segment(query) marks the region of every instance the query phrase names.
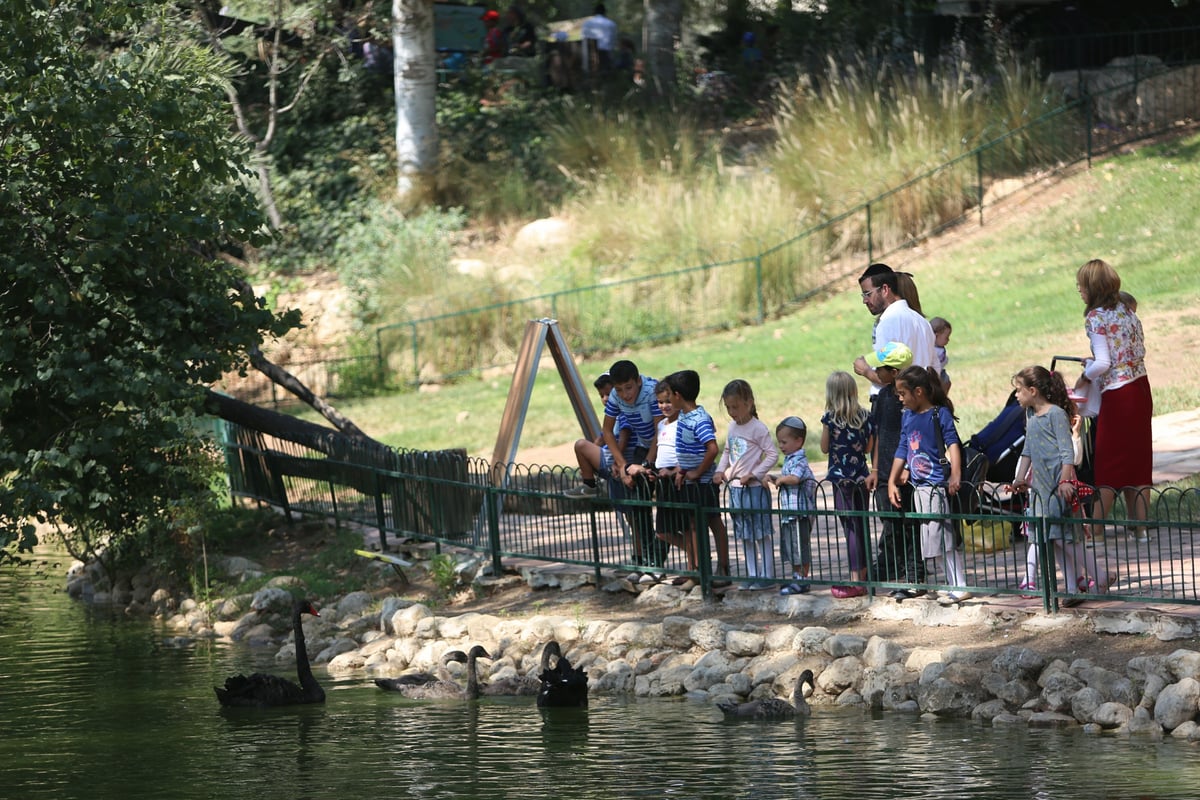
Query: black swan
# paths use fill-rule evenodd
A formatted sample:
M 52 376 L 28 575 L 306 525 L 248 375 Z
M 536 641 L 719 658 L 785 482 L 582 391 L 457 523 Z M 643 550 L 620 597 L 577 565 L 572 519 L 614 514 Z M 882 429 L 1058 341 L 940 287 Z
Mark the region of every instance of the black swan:
M 811 688 L 815 689 L 813 670 L 806 669 L 798 676 L 793 692 L 791 703 L 781 698 L 770 698 L 745 702 L 727 701 L 716 704 L 728 718 L 738 718 L 764 720 L 779 720 L 788 719 L 798 716 L 810 716 L 811 710 L 803 692 L 803 685 L 807 683 Z
M 394 688 L 409 699 L 424 700 L 447 699 L 464 699 L 473 700 L 481 696 L 476 665 L 477 658 L 491 658 L 486 649 L 479 645 L 474 645 L 464 657 L 461 651 L 452 651 L 443 657 L 443 663 L 450 660 L 467 662 L 467 683 L 466 688 L 453 681 L 445 680 L 417 686 L 401 685 Z
M 549 669 L 551 657 L 559 655 L 559 650 L 556 642 L 552 642 L 543 647 L 538 675 L 530 672 L 525 675 L 508 678 L 489 683 L 482 688 L 483 694 L 487 696 L 537 696 L 542 689 L 542 682 L 539 675 Z
M 279 676 L 263 673 L 255 673 L 249 676 L 239 675 L 227 678 L 223 688 L 214 687 L 218 701 L 225 706 L 267 707 L 321 703 L 325 702 L 325 693 L 312 674 L 307 654 L 301 617 L 304 613 L 320 617 L 311 601 L 299 599 L 294 602 L 292 618 L 299 685 Z
M 404 674 L 394 678 L 377 678 L 373 681 L 381 689 L 389 691 L 401 691 L 401 687 L 408 687 L 429 685 L 439 681 L 453 682 L 444 665 L 450 661 L 467 662 L 467 655 L 458 649 L 447 653 L 443 656 L 437 674 L 426 672 L 416 672 Z
M 557 641 L 552 640 L 544 646 L 542 657 L 542 671 L 538 678 L 541 684 L 536 703 L 540 707 L 557 707 L 586 708 L 588 704 L 588 687 L 586 671 L 581 668 L 573 667 L 562 654 Z M 551 657 L 558 658 L 552 669 L 549 665 Z

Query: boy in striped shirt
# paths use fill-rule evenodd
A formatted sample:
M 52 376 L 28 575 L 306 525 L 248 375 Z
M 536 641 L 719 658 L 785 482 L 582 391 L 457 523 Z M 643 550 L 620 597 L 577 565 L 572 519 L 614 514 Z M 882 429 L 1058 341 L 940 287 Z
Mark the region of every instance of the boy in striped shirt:
M 708 523 L 715 541 L 718 563 L 717 573 L 723 576 L 731 575 L 727 530 L 719 512 L 719 491 L 712 481 L 719 449 L 713 419 L 703 407 L 697 404 L 700 387 L 700 376 L 695 370 L 682 370 L 664 378 L 671 388 L 671 405 L 679 410 L 676 429 L 676 454 L 679 470 L 676 476 L 676 485 L 681 491 L 683 501 L 695 503 L 708 510 Z M 728 585 L 728 581 L 714 581 L 714 585 Z

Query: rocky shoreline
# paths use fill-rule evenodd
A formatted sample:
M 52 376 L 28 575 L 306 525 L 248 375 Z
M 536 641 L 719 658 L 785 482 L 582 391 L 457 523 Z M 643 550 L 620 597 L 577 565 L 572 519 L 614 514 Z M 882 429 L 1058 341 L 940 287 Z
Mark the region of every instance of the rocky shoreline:
M 818 714 L 821 706 L 869 705 L 882 711 L 975 719 L 992 725 L 1081 726 L 1085 732 L 1177 738 L 1200 742 L 1200 652 L 1181 648 L 1169 654 L 1134 656 L 1120 672 L 1080 658 L 1067 663 L 1022 646 L 995 648 L 905 646 L 882 637 L 839 633 L 818 625 L 734 623 L 703 617 L 704 604 L 674 610 L 695 612 L 695 616 L 668 612 L 658 621 L 612 621 L 575 616 L 538 614 L 521 619 L 479 612 L 440 617 L 426 605 L 393 596 L 378 598 L 366 592 L 353 592 L 320 609 L 322 617 L 304 622 L 312 660 L 335 676 L 394 677 L 410 670 L 434 670 L 445 652 L 481 643 L 495 658 L 482 664 L 481 678 L 492 683 L 536 672 L 542 645 L 557 639 L 572 662 L 588 670 L 591 694 L 686 698 L 705 703 L 789 696 L 799 673 L 809 668 L 817 675 L 810 703 Z M 176 613 L 163 614 L 178 643 L 205 637 L 279 648 L 275 658 L 281 668 L 296 661 L 287 617 L 297 580 L 281 576 L 257 592 L 225 599 L 206 609 L 190 599 L 181 602 Z

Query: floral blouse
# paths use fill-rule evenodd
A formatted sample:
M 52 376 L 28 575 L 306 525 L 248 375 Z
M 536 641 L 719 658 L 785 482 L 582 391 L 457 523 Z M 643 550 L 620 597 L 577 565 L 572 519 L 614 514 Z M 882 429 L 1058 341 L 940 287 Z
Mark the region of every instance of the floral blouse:
M 1142 325 L 1137 315 L 1120 302 L 1113 309 L 1098 308 L 1088 312 L 1085 318 L 1085 329 L 1093 343 L 1093 354 L 1095 358 L 1085 371 L 1088 378 L 1099 383 L 1101 391 L 1117 388 L 1147 375 L 1144 362 L 1145 348 Z M 1107 353 L 1096 351 L 1101 339 L 1107 347 Z
M 843 480 L 859 482 L 865 480 L 868 474 L 868 447 L 875 433 L 874 423 L 868 418 L 860 428 L 851 428 L 842 424 L 835 420 L 832 413 L 827 411 L 821 418 L 822 425 L 828 426 L 830 431 L 828 468 L 826 477 L 832 480 Z

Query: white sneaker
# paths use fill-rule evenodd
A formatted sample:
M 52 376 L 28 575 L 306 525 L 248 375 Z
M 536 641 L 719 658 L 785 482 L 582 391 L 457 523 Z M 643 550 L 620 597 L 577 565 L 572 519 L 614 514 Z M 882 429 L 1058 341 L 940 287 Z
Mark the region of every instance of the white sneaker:
M 599 492 L 598 488 L 584 484 L 567 490 L 562 493 L 563 497 L 575 499 L 583 499 L 592 498 L 598 496 Z
M 973 596 L 971 592 L 963 591 L 959 592 L 948 592 L 944 594 L 939 598 L 939 602 L 945 605 L 952 605 L 960 603 L 965 600 L 969 599 Z

